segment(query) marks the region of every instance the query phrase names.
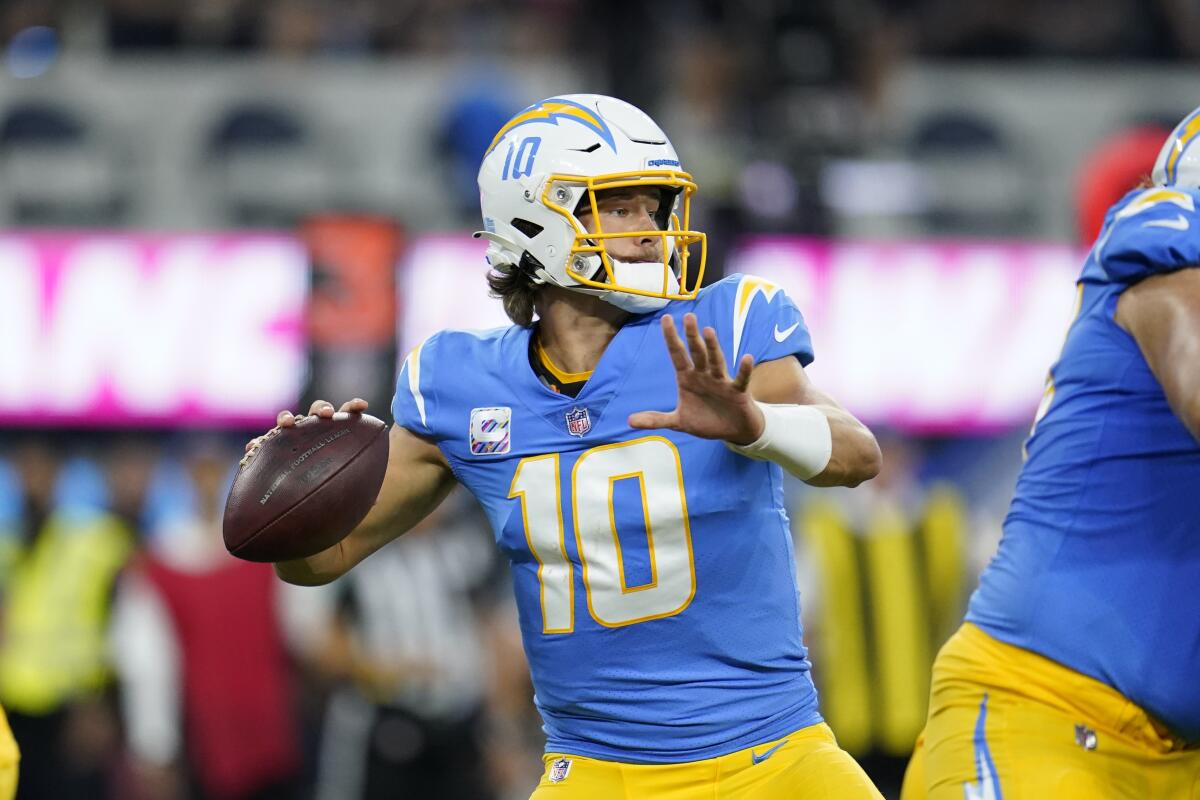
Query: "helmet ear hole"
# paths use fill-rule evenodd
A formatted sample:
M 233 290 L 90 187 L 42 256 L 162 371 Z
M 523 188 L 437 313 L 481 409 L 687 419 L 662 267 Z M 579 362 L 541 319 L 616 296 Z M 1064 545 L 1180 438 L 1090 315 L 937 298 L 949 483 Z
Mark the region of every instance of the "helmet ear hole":
M 544 230 L 544 227 L 531 221 L 519 218 L 513 218 L 510 223 L 513 227 L 530 239 L 534 238 Z

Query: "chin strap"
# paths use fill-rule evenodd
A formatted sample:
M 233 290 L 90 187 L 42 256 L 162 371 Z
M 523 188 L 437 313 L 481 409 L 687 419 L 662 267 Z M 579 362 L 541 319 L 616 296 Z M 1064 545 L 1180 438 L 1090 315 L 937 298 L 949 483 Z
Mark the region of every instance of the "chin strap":
M 614 277 L 617 285 L 648 291 L 660 291 L 662 287 L 662 262 L 621 262 L 614 259 L 613 264 Z M 614 289 L 601 292 L 599 296 L 605 301 L 625 311 L 636 314 L 649 313 L 665 307 L 670 301 L 666 298 L 642 295 Z M 668 293 L 675 293 L 679 288 L 674 273 L 669 273 L 667 287 Z

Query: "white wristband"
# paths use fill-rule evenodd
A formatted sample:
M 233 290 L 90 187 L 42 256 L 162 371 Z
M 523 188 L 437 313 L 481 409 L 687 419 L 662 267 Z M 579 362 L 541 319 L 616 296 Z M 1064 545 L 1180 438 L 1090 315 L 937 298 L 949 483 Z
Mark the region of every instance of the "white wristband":
M 832 450 L 832 434 L 827 417 L 818 409 L 811 406 L 791 404 L 768 404 L 755 401 L 763 413 L 765 424 L 762 434 L 756 441 L 744 446 L 726 442 L 727 446 L 733 451 L 753 459 L 772 461 L 802 480 L 807 480 L 824 471 L 830 461 Z

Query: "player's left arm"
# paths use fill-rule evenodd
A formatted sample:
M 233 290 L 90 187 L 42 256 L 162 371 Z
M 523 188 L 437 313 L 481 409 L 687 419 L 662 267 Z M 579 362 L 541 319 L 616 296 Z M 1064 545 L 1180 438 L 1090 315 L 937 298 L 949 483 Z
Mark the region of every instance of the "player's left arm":
M 1163 388 L 1169 405 L 1195 438 L 1200 441 L 1200 366 L 1200 268 L 1187 268 L 1146 278 L 1124 291 L 1118 301 L 1114 321 L 1133 336 L 1153 373 Z
M 723 440 L 736 451 L 751 458 L 773 461 L 814 486 L 855 486 L 875 476 L 881 467 L 881 455 L 875 438 L 865 426 L 811 383 L 796 358 L 789 356 L 756 364 L 749 354 L 742 356 L 732 377 L 727 374 L 726 360 L 714 328 L 699 329 L 695 314 L 684 315 L 685 346 L 670 315 L 664 315 L 661 322 L 666 346 L 677 376 L 678 396 L 676 408 L 669 412 L 643 411 L 630 415 L 629 424 L 636 429 L 666 428 L 705 438 Z
M 830 427 L 831 447 L 829 462 L 822 471 L 805 480 L 811 485 L 820 487 L 837 486 L 855 486 L 876 476 L 883 464 L 879 446 L 872 432 L 861 422 L 813 384 L 796 358 L 789 356 L 755 365 L 751 372 L 748 388 L 750 396 L 758 402 L 776 405 L 795 405 L 810 408 L 821 413 Z

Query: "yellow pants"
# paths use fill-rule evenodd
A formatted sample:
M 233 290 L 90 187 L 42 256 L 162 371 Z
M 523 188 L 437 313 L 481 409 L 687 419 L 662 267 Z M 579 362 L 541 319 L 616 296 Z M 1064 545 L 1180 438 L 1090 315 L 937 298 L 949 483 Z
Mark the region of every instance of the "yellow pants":
M 763 800 L 882 800 L 882 796 L 856 762 L 838 746 L 830 728 L 823 723 L 802 729 L 780 739 L 720 757 L 700 761 L 665 765 L 640 765 L 598 760 L 569 754 L 549 753 L 545 755 L 545 772 L 530 800 Z
M 1113 688 L 1034 653 L 998 641 L 971 624 L 964 624 L 942 649 L 934 664 L 928 719 L 905 776 L 901 800 L 1200 800 L 1200 747 L 1189 747 Z
M 6 717 L 2 708 L 0 708 L 0 800 L 11 800 L 15 796 L 18 778 L 18 771 L 20 754 Z

